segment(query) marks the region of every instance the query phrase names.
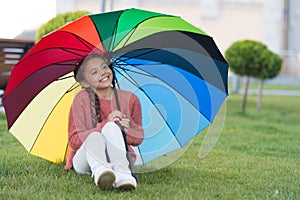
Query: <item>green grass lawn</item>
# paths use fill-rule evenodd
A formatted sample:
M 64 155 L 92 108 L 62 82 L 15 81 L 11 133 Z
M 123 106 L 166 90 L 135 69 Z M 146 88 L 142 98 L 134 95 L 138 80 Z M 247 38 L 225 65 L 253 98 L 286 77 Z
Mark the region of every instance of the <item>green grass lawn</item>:
M 263 88 L 263 89 L 272 90 L 292 90 L 296 91 L 300 90 L 300 86 L 298 85 L 290 85 L 278 84 L 274 84 L 264 83 Z M 258 83 L 250 83 L 249 85 L 249 89 L 258 89 Z M 240 83 L 240 85 L 239 89 L 244 90 L 245 85 L 244 83 Z M 230 83 L 229 82 L 229 87 L 227 88 L 232 88 L 232 84 Z
M 204 131 L 195 138 L 185 154 L 172 164 L 162 169 L 152 172 L 138 174 L 139 180 L 138 187 L 134 192 L 101 191 L 96 188 L 91 177 L 86 175 L 79 175 L 72 171 L 63 171 L 63 164 L 57 165 L 36 157 L 29 155 L 17 140 L 7 132 L 4 115 L 0 116 L 0 170 L 0 199 L 181 199 L 293 199 L 300 199 L 300 131 L 300 97 L 270 96 L 263 96 L 263 110 L 258 113 L 255 106 L 256 96 L 249 96 L 245 116 L 239 113 L 242 95 L 231 95 L 227 101 L 227 114 L 224 128 L 218 142 L 212 152 L 202 160 L 198 156 L 206 131 Z

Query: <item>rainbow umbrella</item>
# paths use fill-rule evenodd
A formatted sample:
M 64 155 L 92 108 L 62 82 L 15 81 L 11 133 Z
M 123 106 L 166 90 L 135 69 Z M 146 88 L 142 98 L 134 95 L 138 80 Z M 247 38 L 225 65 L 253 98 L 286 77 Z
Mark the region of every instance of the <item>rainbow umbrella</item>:
M 194 136 L 213 122 L 215 116 L 228 94 L 227 84 L 228 66 L 212 38 L 202 31 L 179 17 L 136 9 L 129 9 L 99 14 L 86 15 L 62 27 L 43 37 L 22 59 L 13 69 L 3 99 L 9 131 L 20 141 L 30 154 L 35 155 L 56 163 L 64 162 L 68 148 L 68 138 L 67 134 L 68 114 L 74 95 L 78 92 L 79 88 L 73 77 L 72 70 L 75 62 L 92 52 L 108 55 L 112 61 L 119 88 L 133 92 L 141 101 L 145 137 L 143 143 L 135 149 L 137 156 L 137 164 L 145 163 L 182 147 L 190 141 Z

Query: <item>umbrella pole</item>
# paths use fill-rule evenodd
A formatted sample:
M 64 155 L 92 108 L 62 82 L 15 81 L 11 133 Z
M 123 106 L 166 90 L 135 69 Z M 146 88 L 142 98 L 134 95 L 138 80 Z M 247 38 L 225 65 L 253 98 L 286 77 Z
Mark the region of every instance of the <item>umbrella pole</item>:
M 129 150 L 127 141 L 126 137 L 126 133 L 123 127 L 121 127 L 121 129 L 125 145 L 126 153 L 127 158 L 129 163 L 129 167 L 131 171 L 132 175 L 136 180 L 136 181 L 138 180 L 134 170 L 134 164 L 132 158 L 131 152 Z M 120 106 L 119 98 L 118 97 L 117 91 L 114 87 L 114 93 L 116 101 L 117 107 L 118 110 L 121 111 Z

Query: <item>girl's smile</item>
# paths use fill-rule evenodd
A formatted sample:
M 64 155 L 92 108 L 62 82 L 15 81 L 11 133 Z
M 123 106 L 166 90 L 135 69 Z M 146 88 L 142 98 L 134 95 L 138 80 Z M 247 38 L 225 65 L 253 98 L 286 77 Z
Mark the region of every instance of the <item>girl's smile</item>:
M 111 88 L 111 86 L 113 79 L 113 75 L 111 70 L 108 65 L 103 59 L 99 58 L 92 58 L 85 63 L 84 77 L 85 77 L 83 81 L 81 82 L 84 87 L 90 87 L 95 90 L 100 90 L 107 89 Z

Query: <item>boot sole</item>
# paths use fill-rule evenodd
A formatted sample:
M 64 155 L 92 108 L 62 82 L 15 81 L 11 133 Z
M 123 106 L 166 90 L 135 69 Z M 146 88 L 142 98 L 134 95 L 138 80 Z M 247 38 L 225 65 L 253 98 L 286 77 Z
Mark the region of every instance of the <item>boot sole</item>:
M 98 178 L 97 185 L 101 190 L 109 190 L 113 189 L 113 185 L 115 181 L 116 177 L 114 173 L 110 171 L 106 171 L 108 172 L 103 172 L 103 174 Z
M 123 191 L 128 191 L 133 190 L 137 187 L 132 184 L 128 183 L 127 184 L 123 184 L 115 188 L 118 190 Z

